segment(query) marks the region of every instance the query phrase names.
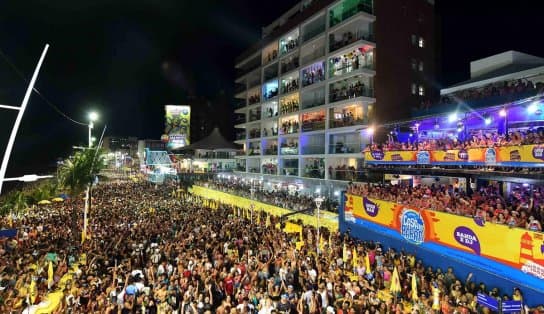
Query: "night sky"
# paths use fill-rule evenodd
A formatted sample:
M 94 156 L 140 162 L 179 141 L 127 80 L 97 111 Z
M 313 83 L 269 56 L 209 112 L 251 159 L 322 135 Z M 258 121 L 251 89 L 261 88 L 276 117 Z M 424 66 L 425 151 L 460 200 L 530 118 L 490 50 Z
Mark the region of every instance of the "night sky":
M 109 135 L 127 135 L 158 139 L 162 133 L 164 104 L 181 104 L 189 96 L 198 96 L 213 99 L 222 92 L 231 100 L 234 77 L 234 58 L 259 39 L 261 27 L 268 24 L 298 1 L 226 1 L 136 0 L 130 1 L 80 0 L 76 1 L 57 0 L 53 1 L 0 1 L 0 51 L 29 79 L 45 42 L 51 46 L 38 80 L 36 87 L 51 103 L 76 120 L 85 121 L 89 110 L 98 110 L 101 115 L 100 130 L 107 122 Z M 442 21 L 441 32 L 442 75 L 436 86 L 445 86 L 468 78 L 468 62 L 472 60 L 508 50 L 517 50 L 544 57 L 544 47 L 539 36 L 544 24 L 540 15 L 544 6 L 540 1 L 448 1 L 437 1 L 437 9 Z M 39 95 L 33 94 L 22 123 L 8 169 L 8 176 L 43 171 L 59 156 L 66 156 L 74 145 L 83 144 L 86 140 L 87 128 L 73 123 L 58 114 Z M 20 105 L 27 84 L 0 55 L 0 104 Z M 1 109 L 0 114 L 0 149 L 3 153 L 16 113 Z M 223 125 L 231 117 L 213 116 L 214 123 Z M 227 129 L 223 133 L 233 133 Z

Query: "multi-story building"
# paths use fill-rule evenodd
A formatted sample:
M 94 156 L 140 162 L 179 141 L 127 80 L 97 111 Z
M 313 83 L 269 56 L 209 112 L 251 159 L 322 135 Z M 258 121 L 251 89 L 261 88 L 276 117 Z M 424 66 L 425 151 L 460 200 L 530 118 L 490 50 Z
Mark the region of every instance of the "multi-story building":
M 237 168 L 238 172 L 270 176 L 282 176 L 277 179 L 287 180 L 289 175 L 300 178 L 351 181 L 363 164 L 362 149 L 372 141 L 374 126 L 384 121 L 407 117 L 412 107 L 428 101 L 438 94 L 434 89 L 435 56 L 434 51 L 434 2 L 429 0 L 343 0 L 337 1 L 325 0 L 311 1 L 307 0 L 299 3 L 269 26 L 263 28 L 262 39 L 237 59 L 236 100 L 236 143 L 243 144 L 246 155 L 239 158 Z

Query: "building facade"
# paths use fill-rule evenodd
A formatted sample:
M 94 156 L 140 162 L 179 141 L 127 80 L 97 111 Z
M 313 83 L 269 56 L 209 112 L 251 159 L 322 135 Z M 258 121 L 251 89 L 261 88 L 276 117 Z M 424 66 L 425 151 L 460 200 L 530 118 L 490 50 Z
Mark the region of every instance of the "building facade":
M 238 58 L 236 66 L 238 73 L 236 81 L 236 143 L 244 145 L 245 155 L 238 157 L 236 171 L 241 173 L 286 180 L 293 178 L 313 180 L 326 180 L 353 181 L 363 167 L 362 149 L 373 140 L 374 132 L 381 122 L 408 116 L 413 107 L 432 100 L 437 94 L 433 87 L 435 67 L 434 42 L 434 2 L 427 0 L 345 0 L 337 1 L 302 1 L 270 25 L 263 28 L 263 39 Z

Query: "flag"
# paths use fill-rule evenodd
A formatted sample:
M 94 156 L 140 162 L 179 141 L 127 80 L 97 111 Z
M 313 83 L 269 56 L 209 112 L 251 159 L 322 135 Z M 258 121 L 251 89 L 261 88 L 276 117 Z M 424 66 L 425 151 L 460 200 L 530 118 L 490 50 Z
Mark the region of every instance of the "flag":
M 267 212 L 267 215 L 265 225 L 267 228 L 271 225 L 271 221 L 270 216 Z
M 343 250 L 342 259 L 344 263 L 347 263 L 348 257 L 348 252 L 346 243 L 344 243 L 343 246 Z
M 28 291 L 28 298 L 27 302 L 30 301 L 29 304 L 32 305 L 34 304 L 37 294 L 37 291 L 36 282 L 33 277 L 31 280 L 31 282 Z
M 370 274 L 371 272 L 370 261 L 368 253 L 367 253 L 364 258 L 365 262 L 365 264 L 366 274 Z
M 54 274 L 52 261 L 50 259 L 48 267 L 48 286 L 49 290 L 53 285 L 54 281 Z
M 84 230 L 82 230 L 81 237 L 81 244 L 82 244 L 84 243 L 86 239 L 86 235 Z
M 419 300 L 418 299 L 417 284 L 416 273 L 414 272 L 412 276 L 411 284 L 412 294 L 412 299 L 415 301 Z
M 323 236 L 324 235 L 320 234 L 319 241 L 319 249 L 321 253 L 324 252 L 324 245 L 325 247 Z
M 353 268 L 357 267 L 358 261 L 358 257 L 356 248 L 355 247 L 352 251 L 352 264 Z
M 399 276 L 398 271 L 396 265 L 395 267 L 392 276 L 391 285 L 389 291 L 395 294 L 401 292 L 401 288 Z

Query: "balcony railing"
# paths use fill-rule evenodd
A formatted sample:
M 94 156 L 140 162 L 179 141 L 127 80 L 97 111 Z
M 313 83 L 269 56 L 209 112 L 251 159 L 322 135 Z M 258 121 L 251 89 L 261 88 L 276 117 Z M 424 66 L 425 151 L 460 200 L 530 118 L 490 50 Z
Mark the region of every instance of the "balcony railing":
M 250 173 L 260 173 L 260 171 L 258 167 L 250 167 L 249 170 Z
M 265 155 L 276 155 L 278 154 L 278 150 L 277 147 L 274 147 L 270 148 L 266 148 L 264 152 Z
M 323 105 L 325 104 L 325 98 L 323 94 L 323 97 L 319 97 L 319 99 L 305 100 L 302 103 L 302 108 L 305 109 L 311 108 Z
M 330 28 L 348 19 L 356 14 L 360 12 L 366 12 L 370 14 L 374 14 L 373 13 L 372 1 L 366 0 L 360 0 L 352 6 L 348 8 L 343 9 L 339 14 L 333 14 L 330 18 Z M 343 5 L 346 1 L 343 3 L 338 5 Z
M 281 53 L 283 55 L 288 53 L 296 49 L 297 48 L 299 43 L 298 38 L 296 38 L 286 42 L 283 46 L 280 47 Z
M 298 155 L 298 147 L 281 147 L 280 150 L 280 154 L 283 155 Z
M 329 145 L 329 154 L 343 154 L 360 153 L 363 149 L 363 145 L 359 142 L 349 143 L 337 142 L 334 144 Z
M 248 151 L 248 156 L 256 156 L 261 155 L 261 153 L 260 148 L 252 148 L 250 147 Z
M 298 167 L 283 167 L 281 170 L 281 174 L 283 175 L 298 176 Z
M 357 86 L 352 88 L 340 89 L 332 89 L 329 96 L 329 103 L 360 97 L 370 97 L 370 98 L 374 97 L 373 89 L 368 88 L 364 86 Z
M 361 63 L 357 61 L 358 62 L 352 62 L 336 69 L 333 65 L 332 67 L 330 66 L 329 72 L 329 76 L 330 78 L 344 75 L 351 72 L 361 69 L 365 69 L 372 70 L 374 69 L 374 65 L 373 62 L 365 62 Z
M 324 120 L 314 121 L 309 120 L 307 121 L 303 121 L 302 124 L 302 132 L 307 132 L 312 131 L 321 130 L 325 129 L 325 120 L 323 119 Z
M 308 155 L 325 154 L 325 145 L 324 143 L 320 145 L 308 145 L 301 147 L 301 154 L 304 155 Z
M 295 69 L 299 67 L 299 58 L 297 57 L 291 61 L 287 63 L 283 63 L 281 66 L 282 73 L 285 73 Z
M 299 131 L 299 124 L 300 123 L 296 122 L 291 124 L 284 123 L 280 129 L 280 134 L 284 135 L 287 134 L 291 134 L 298 133 Z
M 360 40 L 366 40 L 364 41 L 374 42 L 374 38 L 373 34 L 368 33 L 364 33 L 361 31 L 362 32 L 357 32 L 357 35 L 353 36 L 352 32 L 346 33 L 345 33 L 342 40 L 337 40 L 339 41 L 334 40 L 333 34 L 331 34 L 331 37 L 329 47 L 329 52 L 332 52 L 342 48 Z
M 260 129 L 254 130 L 256 129 L 249 131 L 249 137 L 250 139 L 257 138 L 261 137 L 261 133 Z
M 265 174 L 272 175 L 276 175 L 277 173 L 277 165 L 271 164 L 264 164 L 266 165 L 262 165 L 262 173 Z
M 248 98 L 248 104 L 251 105 L 255 104 L 260 102 L 260 95 L 253 95 Z
M 312 49 L 312 53 L 308 54 L 301 57 L 301 64 L 306 64 L 312 61 L 324 56 L 325 54 L 325 48 L 326 47 L 322 46 L 314 49 Z
M 287 114 L 298 111 L 299 109 L 299 103 L 295 101 L 286 103 L 280 105 L 280 115 Z
M 323 20 L 323 23 L 312 29 L 308 29 L 304 31 L 302 38 L 302 41 L 305 42 L 323 33 L 325 29 L 325 23 Z
M 367 120 L 361 116 L 346 116 L 345 118 L 341 119 L 334 119 L 330 120 L 329 128 L 330 127 L 331 128 L 348 127 L 346 126 L 362 125 L 369 122 Z
M 278 134 L 278 129 L 276 128 L 263 128 L 263 132 L 262 133 L 264 137 L 275 136 L 279 135 Z
M 236 171 L 243 172 L 247 171 L 246 170 L 246 169 L 245 165 L 236 165 Z
M 272 98 L 277 96 L 278 94 L 278 88 L 271 90 L 266 93 L 263 98 L 265 99 L 263 100 L 268 100 Z
M 303 171 L 302 177 L 324 179 L 325 175 L 325 169 L 323 168 L 318 168 L 306 166 Z
M 273 50 L 273 51 L 268 53 L 266 57 L 264 59 L 264 65 L 265 65 L 272 62 L 277 59 L 278 55 L 278 51 L 277 50 Z
M 251 113 L 250 111 L 249 120 L 250 122 L 260 120 L 261 114 L 261 112 L 259 111 L 255 112 Z

